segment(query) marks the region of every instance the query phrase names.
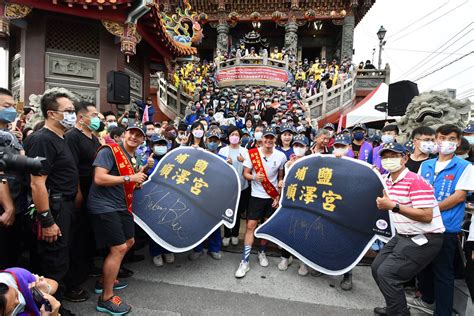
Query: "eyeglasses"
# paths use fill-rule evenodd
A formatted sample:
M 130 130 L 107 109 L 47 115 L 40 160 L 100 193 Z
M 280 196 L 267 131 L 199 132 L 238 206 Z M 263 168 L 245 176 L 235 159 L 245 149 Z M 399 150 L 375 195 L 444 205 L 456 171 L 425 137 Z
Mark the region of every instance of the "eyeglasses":
M 432 138 L 415 138 L 415 140 L 423 141 L 428 142 L 430 141 L 434 142 L 434 138 L 430 139 Z
M 75 110 L 71 109 L 65 109 L 67 110 L 59 111 L 61 110 L 56 110 L 52 112 L 66 113 L 71 114 L 75 113 Z

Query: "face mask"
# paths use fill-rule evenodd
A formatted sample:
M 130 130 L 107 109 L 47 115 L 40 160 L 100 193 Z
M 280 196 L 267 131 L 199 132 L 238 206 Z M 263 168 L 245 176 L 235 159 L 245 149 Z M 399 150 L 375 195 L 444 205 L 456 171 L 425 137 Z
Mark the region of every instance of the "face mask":
M 257 141 L 260 141 L 263 135 L 263 132 L 255 132 L 254 136 Z
M 455 155 L 461 159 L 465 159 L 469 157 L 469 155 L 470 154 L 466 153 L 461 155 Z
M 168 147 L 166 146 L 154 146 L 154 153 L 159 156 L 163 156 L 164 155 L 167 153 Z
M 257 121 L 261 119 L 262 118 L 258 115 L 255 115 L 254 117 L 255 118 L 253 119 Z
M 283 124 L 284 124 L 288 121 L 286 119 L 282 119 L 281 122 Z
M 381 138 L 382 142 L 385 143 L 389 143 L 394 141 L 394 137 L 391 135 L 382 135 Z
M 401 163 L 402 159 L 403 158 L 384 158 L 386 159 L 382 159 L 381 164 L 384 169 L 392 173 L 393 172 L 395 172 L 401 169 L 402 167 Z
M 117 122 L 111 122 L 107 123 L 108 130 L 109 129 L 110 129 L 114 127 L 117 127 L 118 126 Z
M 337 155 L 341 155 L 342 156 L 346 155 L 349 149 L 346 147 L 342 148 L 334 148 L 333 153 L 333 154 Z
M 430 154 L 434 152 L 435 148 L 435 143 L 431 141 L 422 141 L 420 142 L 420 146 L 419 148 L 422 153 L 426 154 Z
M 128 118 L 123 118 L 122 120 L 122 124 L 127 125 L 128 125 Z
M 448 155 L 454 153 L 457 147 L 457 142 L 443 141 L 438 144 L 439 152 L 440 153 L 446 155 Z
M 218 143 L 216 142 L 210 142 L 207 144 L 207 148 L 211 151 L 213 151 L 213 152 L 217 150 L 218 146 Z
M 464 136 L 468 141 L 470 145 L 473 145 L 474 143 L 474 135 L 472 136 Z
M 296 156 L 301 157 L 303 157 L 304 156 L 306 151 L 306 147 L 293 147 L 293 150 Z
M 73 111 L 72 113 L 67 112 L 63 112 L 63 120 L 59 121 L 60 124 L 67 129 L 71 128 L 75 125 L 76 121 L 76 115 Z
M 239 143 L 240 139 L 240 137 L 236 135 L 233 135 L 229 137 L 229 141 L 231 144 L 235 144 L 234 145 Z
M 178 134 L 177 138 L 178 136 L 178 139 L 182 139 L 186 138 L 186 135 L 184 134 Z
M 154 131 L 155 134 L 159 134 L 160 133 L 160 129 L 159 128 L 155 128 Z
M 94 117 L 90 119 L 90 123 L 88 127 L 93 131 L 97 131 L 100 127 L 100 123 L 101 123 L 100 119 L 98 117 Z
M 360 132 L 355 132 L 354 135 L 354 139 L 357 140 L 362 140 L 364 137 L 364 132 L 358 131 Z
M 242 140 L 242 144 L 245 144 L 249 142 L 249 137 L 245 136 L 247 137 L 243 137 Z
M 18 293 L 18 297 L 19 303 L 14 309 L 12 312 L 12 315 L 14 316 L 18 315 L 24 311 L 26 305 L 26 301 L 22 293 L 16 289 L 15 289 Z
M 176 131 L 174 130 L 172 130 L 168 133 L 174 138 L 176 138 Z
M 11 107 L 8 108 L 0 110 L 0 121 L 6 122 L 9 123 L 13 123 L 16 118 L 17 113 L 15 108 Z
M 197 138 L 202 138 L 204 134 L 204 130 L 195 130 L 192 132 L 194 137 Z

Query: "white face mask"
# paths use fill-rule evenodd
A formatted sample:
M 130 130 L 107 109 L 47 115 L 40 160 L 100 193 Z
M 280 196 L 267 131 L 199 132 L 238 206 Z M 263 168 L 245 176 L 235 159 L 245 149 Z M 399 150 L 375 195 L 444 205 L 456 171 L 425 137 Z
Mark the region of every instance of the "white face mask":
M 402 159 L 403 158 L 384 158 L 383 160 L 382 158 L 381 164 L 384 169 L 392 173 L 393 172 L 395 172 L 401 169 L 402 167 L 401 163 Z
M 432 141 L 420 141 L 420 144 L 419 149 L 422 153 L 426 154 L 430 154 L 434 152 L 435 150 L 435 143 Z
M 345 156 L 347 153 L 349 149 L 348 147 L 344 147 L 342 148 L 334 148 L 333 153 L 334 155 L 338 155 Z
M 456 156 L 459 157 L 461 159 L 466 159 L 470 156 L 469 155 L 468 153 L 464 153 L 466 154 L 458 155 Z
M 110 122 L 108 123 L 107 124 L 108 128 L 118 127 L 116 126 L 118 126 L 117 122 Z
M 454 153 L 457 147 L 457 142 L 443 141 L 439 143 L 438 144 L 439 153 L 446 155 L 448 155 Z
M 192 132 L 194 137 L 197 138 L 202 138 L 204 134 L 204 130 L 195 130 Z
M 306 147 L 293 147 L 293 150 L 296 156 L 299 157 L 303 157 L 305 155 L 306 151 Z
M 59 121 L 60 124 L 67 129 L 73 128 L 76 122 L 76 113 L 72 112 L 72 113 L 67 112 L 63 112 L 63 119 Z
M 263 132 L 255 132 L 254 136 L 257 141 L 260 141 L 263 135 Z
M 394 137 L 391 135 L 382 135 L 381 138 L 382 142 L 385 143 L 389 143 L 394 141 Z

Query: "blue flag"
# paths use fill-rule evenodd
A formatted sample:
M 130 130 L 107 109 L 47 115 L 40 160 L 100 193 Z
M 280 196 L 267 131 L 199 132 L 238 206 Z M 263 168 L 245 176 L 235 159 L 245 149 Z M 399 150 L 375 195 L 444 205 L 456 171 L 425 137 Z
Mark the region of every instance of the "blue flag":
M 375 198 L 383 196 L 384 187 L 381 176 L 368 164 L 362 161 L 348 158 L 336 158 L 331 155 L 312 155 L 297 160 L 291 167 L 285 177 L 284 189 L 280 201 L 280 206 L 270 219 L 256 230 L 255 236 L 272 241 L 284 248 L 314 269 L 329 275 L 340 275 L 352 269 L 360 260 L 376 239 L 387 241 L 393 233 L 388 211 L 377 210 Z
M 151 176 L 143 185 L 141 189 L 135 190 L 133 200 L 133 210 L 135 222 L 157 243 L 168 250 L 174 252 L 183 252 L 191 249 L 203 242 L 209 235 L 223 224 L 230 228 L 235 225 L 240 194 L 240 181 L 235 169 L 220 157 L 204 150 L 191 147 L 180 147 L 170 152 L 162 158 Z

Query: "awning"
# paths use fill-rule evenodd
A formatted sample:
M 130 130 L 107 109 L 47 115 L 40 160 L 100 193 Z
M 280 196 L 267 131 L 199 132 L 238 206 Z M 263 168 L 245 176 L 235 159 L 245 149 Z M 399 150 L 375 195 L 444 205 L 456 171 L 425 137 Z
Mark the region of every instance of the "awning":
M 388 116 L 386 112 L 382 112 L 375 109 L 376 106 L 383 103 L 387 103 L 389 87 L 386 83 L 382 83 L 355 106 L 346 110 L 343 114 L 342 123 L 343 127 L 351 127 L 359 123 L 365 123 L 363 124 L 379 121 L 389 120 L 393 120 L 400 117 L 396 117 Z

